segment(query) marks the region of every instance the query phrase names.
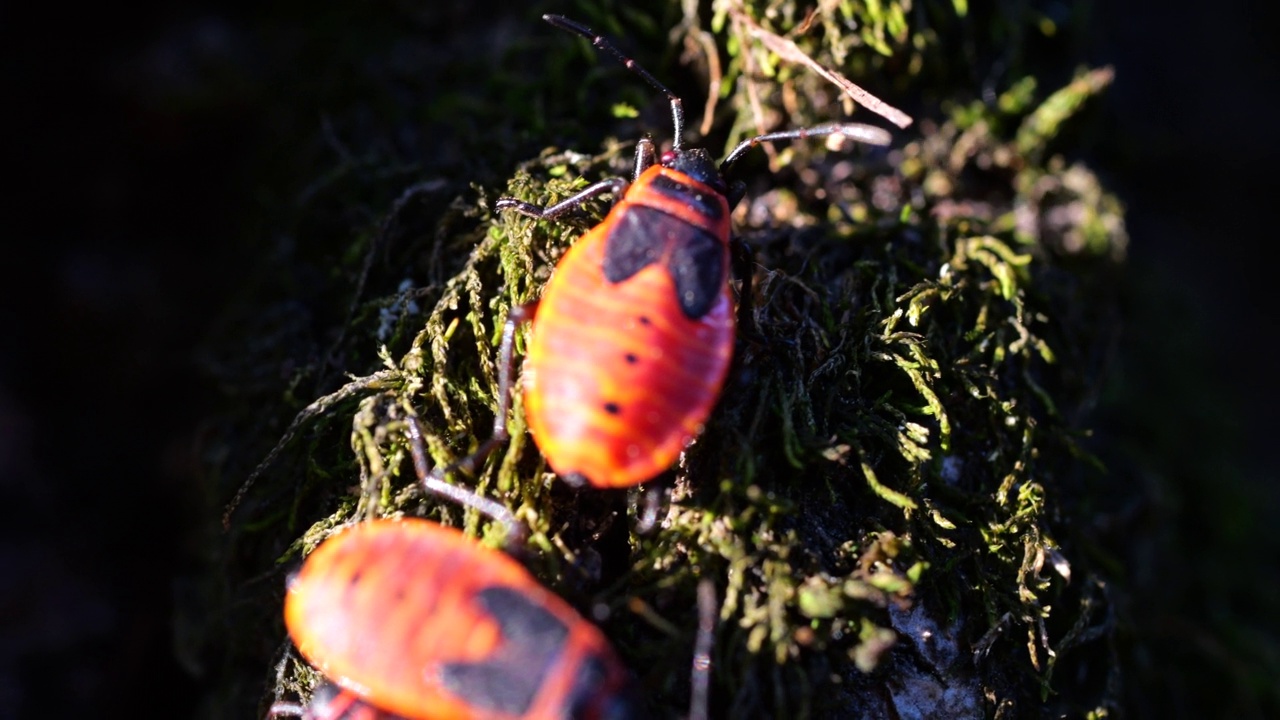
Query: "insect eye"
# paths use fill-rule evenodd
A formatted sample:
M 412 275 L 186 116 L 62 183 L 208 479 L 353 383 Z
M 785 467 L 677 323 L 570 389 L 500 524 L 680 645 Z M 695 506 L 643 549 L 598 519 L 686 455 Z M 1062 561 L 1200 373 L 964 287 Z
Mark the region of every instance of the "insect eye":
M 663 152 L 660 158 L 660 164 L 664 166 L 668 166 L 676 160 L 677 154 L 674 150 L 669 150 L 664 152 Z

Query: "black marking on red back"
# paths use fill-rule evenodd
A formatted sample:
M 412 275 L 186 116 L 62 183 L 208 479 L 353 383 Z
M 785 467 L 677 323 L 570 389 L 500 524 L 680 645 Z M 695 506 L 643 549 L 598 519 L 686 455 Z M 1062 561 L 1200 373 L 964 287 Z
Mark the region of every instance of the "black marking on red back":
M 697 319 L 708 313 L 719 296 L 725 281 L 724 244 L 708 233 L 700 232 L 675 245 L 668 260 L 668 269 L 673 278 L 681 307 L 687 317 Z
M 618 218 L 615 224 L 610 228 L 606 243 L 602 269 L 607 280 L 611 283 L 623 282 L 660 258 L 666 240 L 658 237 L 663 233 L 669 234 L 685 226 L 676 219 L 653 209 L 641 206 L 630 206 Z
M 691 320 L 698 320 L 712 308 L 722 289 L 725 279 L 724 244 L 712 234 L 679 218 L 650 207 L 633 205 L 620 215 L 607 236 L 602 272 L 610 283 L 619 283 L 631 277 L 666 254 L 668 270 L 676 287 L 678 301 L 684 314 Z
M 528 711 L 550 671 L 563 651 L 569 628 L 543 606 L 533 601 L 524 593 L 509 587 L 489 587 L 477 593 L 477 603 L 499 624 L 502 641 L 493 655 L 478 663 L 446 663 L 441 670 L 441 679 L 444 687 L 479 710 L 496 711 L 520 716 Z
M 650 182 L 650 188 L 667 197 L 694 207 L 698 213 L 706 217 L 710 220 L 717 221 L 723 218 L 724 210 L 719 200 L 721 195 L 697 190 L 692 186 L 674 179 L 666 175 L 657 175 Z

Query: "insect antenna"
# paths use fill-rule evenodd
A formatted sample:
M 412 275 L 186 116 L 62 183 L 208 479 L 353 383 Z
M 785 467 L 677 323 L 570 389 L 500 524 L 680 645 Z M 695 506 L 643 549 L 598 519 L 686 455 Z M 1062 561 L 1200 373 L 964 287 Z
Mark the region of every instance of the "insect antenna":
M 586 26 L 562 16 L 553 14 L 544 14 L 543 19 L 551 25 L 566 31 L 575 33 L 587 39 L 595 48 L 610 53 L 628 69 L 635 73 L 667 97 L 671 104 L 674 126 L 672 149 L 678 150 L 682 142 L 684 123 L 682 100 L 634 60 L 621 52 L 609 39 L 596 33 Z

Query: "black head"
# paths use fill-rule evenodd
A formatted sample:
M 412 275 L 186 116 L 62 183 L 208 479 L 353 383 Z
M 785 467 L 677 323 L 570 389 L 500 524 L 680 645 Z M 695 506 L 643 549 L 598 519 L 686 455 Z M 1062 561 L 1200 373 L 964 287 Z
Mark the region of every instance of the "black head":
M 722 195 L 726 195 L 728 191 L 725 181 L 719 170 L 718 166 L 706 150 L 699 148 L 673 149 L 664 153 L 661 157 L 660 163 L 664 166 L 683 173 L 696 180 L 711 187 Z

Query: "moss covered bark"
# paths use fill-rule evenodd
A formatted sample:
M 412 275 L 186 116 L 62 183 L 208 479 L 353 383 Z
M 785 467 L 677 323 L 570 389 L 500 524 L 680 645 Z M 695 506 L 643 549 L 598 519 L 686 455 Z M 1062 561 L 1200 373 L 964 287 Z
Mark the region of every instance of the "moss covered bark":
M 712 668 L 714 717 L 1104 717 L 1124 707 L 1116 587 L 1124 568 L 1090 531 L 1110 497 L 1105 471 L 1090 453 L 1090 418 L 1119 332 L 1116 295 L 1127 244 L 1121 205 L 1074 154 L 1082 113 L 1111 82 L 1108 68 L 1065 69 L 1028 60 L 1075 26 L 1024 7 L 1007 16 L 981 16 L 961 2 L 795 4 L 719 2 L 710 7 L 560 9 L 616 38 L 685 97 L 698 144 L 717 152 L 754 133 L 836 119 L 877 121 L 813 68 L 777 53 L 776 39 L 915 115 L 888 151 L 780 144 L 748 162 L 748 196 L 735 213 L 735 228 L 756 252 L 750 303 L 758 337 L 740 338 L 725 393 L 701 438 L 682 457 L 659 530 L 635 534 L 635 494 L 572 492 L 549 472 L 526 433 L 518 399 L 508 427 L 513 437 L 476 478 L 456 478 L 509 505 L 530 527 L 530 569 L 602 626 L 642 682 L 659 717 L 686 710 L 696 580 L 713 578 L 721 599 Z M 317 678 L 292 657 L 278 617 L 285 570 L 342 524 L 377 516 L 434 517 L 496 543 L 498 529 L 417 491 L 400 429 L 407 413 L 422 417 L 436 463 L 459 459 L 487 437 L 496 405 L 496 342 L 509 307 L 535 298 L 560 255 L 604 207 L 557 225 L 490 213 L 496 196 L 552 203 L 607 175 L 627 174 L 640 132 L 667 133 L 666 102 L 607 58 L 592 59 L 583 43 L 539 23 L 532 10 L 517 29 L 505 21 L 468 26 L 469 40 L 516 32 L 497 68 L 537 67 L 528 79 L 509 75 L 477 90 L 480 61 L 438 75 L 431 99 L 408 92 L 386 111 L 364 99 L 339 124 L 354 141 L 329 139 L 335 163 L 307 188 L 285 242 L 322 250 L 286 273 L 296 281 L 274 300 L 248 299 L 250 325 L 229 326 L 214 348 L 251 341 L 249 353 L 217 353 L 216 371 L 256 406 L 227 420 L 224 447 L 242 459 L 221 462 L 231 509 L 222 578 L 208 590 L 231 642 L 210 640 L 229 670 L 209 713 L 311 690 Z M 361 127 L 360 118 L 444 128 L 408 150 L 385 144 L 386 128 Z M 449 110 L 485 121 L 484 131 L 449 124 Z

